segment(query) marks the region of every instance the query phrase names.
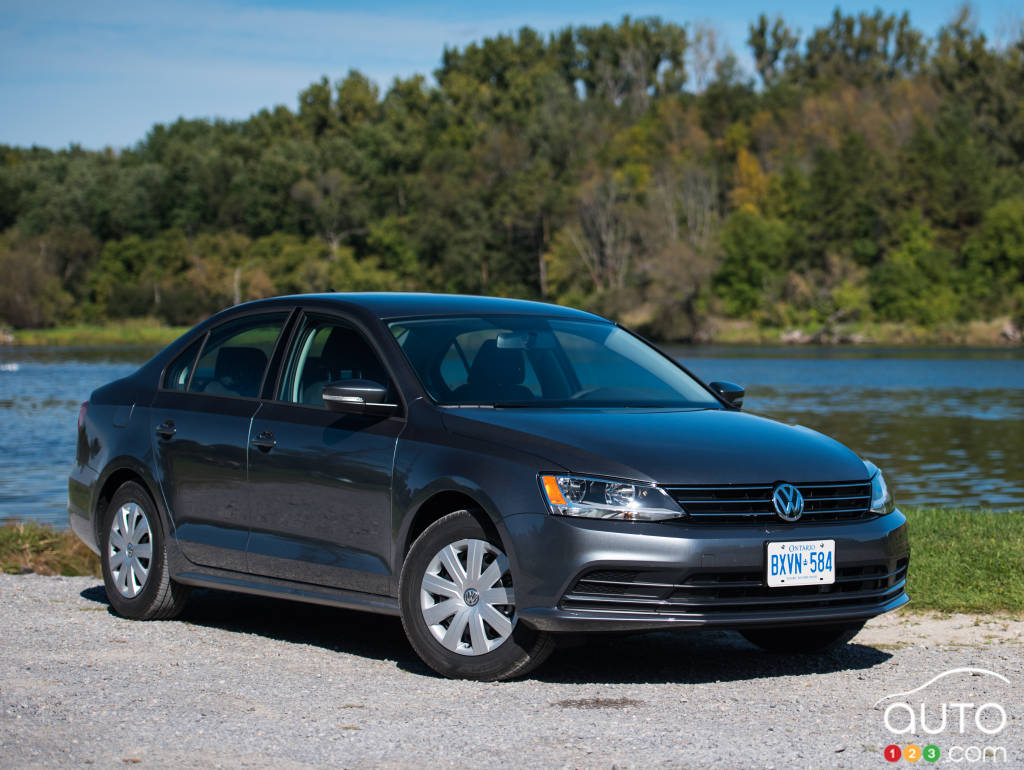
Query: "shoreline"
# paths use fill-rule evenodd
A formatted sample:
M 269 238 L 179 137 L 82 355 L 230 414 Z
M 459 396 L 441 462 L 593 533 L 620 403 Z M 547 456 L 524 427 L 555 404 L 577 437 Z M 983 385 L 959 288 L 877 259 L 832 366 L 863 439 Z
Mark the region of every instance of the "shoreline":
M 105 324 L 76 324 L 43 329 L 0 330 L 0 349 L 45 348 L 162 347 L 172 342 L 191 328 L 184 326 L 168 326 L 149 319 L 133 319 L 122 322 Z
M 925 347 L 938 349 L 968 347 L 989 348 L 997 350 L 1024 350 L 1024 331 L 1006 317 L 985 321 L 972 321 L 930 328 L 888 323 L 867 323 L 784 327 L 774 326 L 759 326 L 753 322 L 735 319 L 712 319 L 707 330 L 690 340 L 654 340 L 660 346 L 703 346 L 707 345 L 791 347 L 795 349 L 818 347 L 842 349 L 869 349 L 873 347 Z M 130 319 L 122 322 L 99 324 L 76 324 L 43 329 L 0 330 L 0 349 L 44 348 L 164 347 L 192 328 L 187 326 L 166 326 L 150 319 Z
M 796 347 L 824 346 L 840 348 L 901 347 L 933 347 L 937 348 L 982 347 L 1009 350 L 1024 348 L 1024 330 L 1008 316 L 987 320 L 978 320 L 927 327 L 887 322 L 875 322 L 824 324 L 800 326 L 757 326 L 754 322 L 736 319 L 718 319 L 711 321 L 706 341 L 712 344 L 729 344 L 748 345 L 765 344 Z

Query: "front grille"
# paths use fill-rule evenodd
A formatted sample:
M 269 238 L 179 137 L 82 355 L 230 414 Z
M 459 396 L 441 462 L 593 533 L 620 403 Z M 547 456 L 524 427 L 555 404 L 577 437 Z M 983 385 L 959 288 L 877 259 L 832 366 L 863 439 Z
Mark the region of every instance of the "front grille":
M 728 486 L 672 486 L 664 488 L 689 515 L 686 521 L 690 523 L 748 523 L 762 521 L 780 522 L 772 503 L 773 485 L 732 485 Z M 805 501 L 801 522 L 831 522 L 857 520 L 870 517 L 871 482 L 795 483 Z
M 632 613 L 686 615 L 715 615 L 798 610 L 843 609 L 883 604 L 899 596 L 904 589 L 909 559 L 904 558 L 896 561 L 838 568 L 835 584 L 768 588 L 762 572 L 695 571 L 675 583 L 666 572 L 610 571 L 589 572 L 579 578 L 561 601 L 562 609 L 593 610 Z

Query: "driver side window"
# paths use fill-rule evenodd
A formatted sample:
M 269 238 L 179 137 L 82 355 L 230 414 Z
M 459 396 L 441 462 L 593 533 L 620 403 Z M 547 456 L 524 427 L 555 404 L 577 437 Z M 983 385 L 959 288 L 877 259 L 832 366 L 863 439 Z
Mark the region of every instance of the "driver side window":
M 322 392 L 327 385 L 352 380 L 368 380 L 389 388 L 389 377 L 378 356 L 362 334 L 353 328 L 335 320 L 314 316 L 306 316 L 293 345 L 278 397 L 279 401 L 323 408 Z

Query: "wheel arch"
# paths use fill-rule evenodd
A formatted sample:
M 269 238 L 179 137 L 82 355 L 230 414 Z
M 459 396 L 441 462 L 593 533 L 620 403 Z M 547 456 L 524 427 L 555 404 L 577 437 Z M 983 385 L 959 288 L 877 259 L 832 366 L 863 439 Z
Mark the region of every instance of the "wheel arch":
M 122 458 L 118 461 L 112 462 L 104 473 L 93 503 L 93 528 L 97 543 L 101 543 L 101 532 L 103 516 L 107 507 L 119 488 L 129 482 L 135 482 L 144 488 L 155 504 L 165 532 L 169 532 L 168 519 L 155 483 L 150 479 L 142 468 L 130 458 Z
M 466 490 L 446 489 L 434 492 L 418 506 L 411 519 L 401 543 L 400 559 L 403 564 L 413 543 L 430 525 L 452 512 L 465 509 L 475 517 L 487 533 L 504 545 L 505 541 L 491 516 L 484 505 Z

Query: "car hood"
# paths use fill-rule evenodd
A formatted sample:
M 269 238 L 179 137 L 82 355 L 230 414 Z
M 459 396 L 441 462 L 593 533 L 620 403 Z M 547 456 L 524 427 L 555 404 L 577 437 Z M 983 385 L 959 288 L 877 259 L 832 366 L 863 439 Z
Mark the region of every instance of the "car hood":
M 447 429 L 457 434 L 526 451 L 549 461 L 554 471 L 560 467 L 577 474 L 601 475 L 670 484 L 717 484 L 838 481 L 856 481 L 869 477 L 862 461 L 842 444 L 816 431 L 743 412 L 719 409 L 693 410 L 474 408 L 446 408 L 443 418 Z

